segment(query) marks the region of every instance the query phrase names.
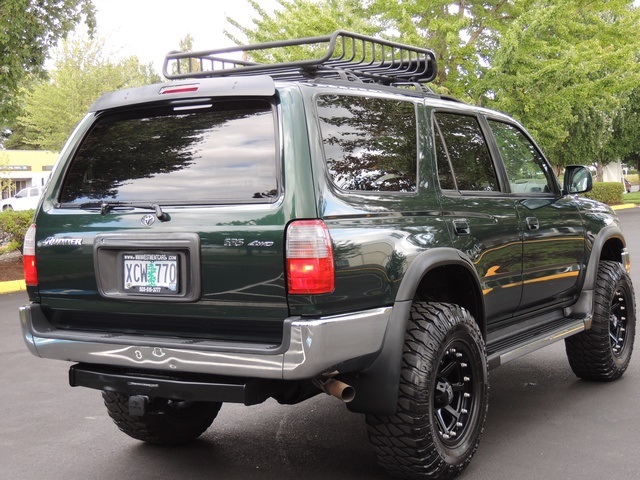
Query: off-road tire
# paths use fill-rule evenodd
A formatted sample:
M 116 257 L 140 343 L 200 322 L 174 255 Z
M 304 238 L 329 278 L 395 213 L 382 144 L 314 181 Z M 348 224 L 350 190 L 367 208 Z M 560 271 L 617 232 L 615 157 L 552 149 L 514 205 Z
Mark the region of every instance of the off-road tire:
M 632 355 L 636 323 L 634 290 L 628 274 L 620 263 L 612 261 L 601 261 L 599 265 L 594 296 L 594 309 L 591 329 L 572 336 L 565 340 L 567 356 L 571 367 L 577 377 L 587 380 L 608 381 L 620 378 L 627 368 Z
M 458 475 L 469 463 L 478 446 L 483 430 L 488 407 L 488 369 L 485 345 L 479 327 L 468 311 L 456 305 L 440 303 L 414 303 L 411 310 L 402 360 L 397 414 L 389 416 L 367 415 L 368 435 L 379 464 L 392 475 L 402 478 L 437 479 L 449 479 Z
M 142 416 L 137 416 L 129 414 L 128 396 L 112 392 L 102 392 L 103 399 L 109 415 L 121 431 L 135 439 L 154 444 L 163 445 L 176 445 L 185 443 L 198 437 L 210 426 L 220 410 L 222 403 L 218 402 L 182 402 L 163 399 L 155 399 L 152 404 L 153 410 Z

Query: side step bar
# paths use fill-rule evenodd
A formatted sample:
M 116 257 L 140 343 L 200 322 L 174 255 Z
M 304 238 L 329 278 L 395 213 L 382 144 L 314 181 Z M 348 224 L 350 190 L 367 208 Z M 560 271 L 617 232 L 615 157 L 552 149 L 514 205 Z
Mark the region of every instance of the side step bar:
M 540 328 L 529 330 L 517 336 L 491 343 L 490 336 L 487 344 L 488 360 L 490 369 L 497 367 L 505 363 L 552 344 L 587 329 L 591 319 L 566 319 L 548 324 Z

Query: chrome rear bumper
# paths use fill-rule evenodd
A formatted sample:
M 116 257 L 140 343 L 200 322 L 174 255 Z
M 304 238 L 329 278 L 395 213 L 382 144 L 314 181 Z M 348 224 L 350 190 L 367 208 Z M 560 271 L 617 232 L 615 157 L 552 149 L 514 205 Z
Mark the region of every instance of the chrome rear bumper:
M 289 318 L 284 321 L 283 341 L 280 345 L 221 342 L 118 334 L 72 331 L 56 329 L 44 316 L 38 304 L 32 304 L 20 308 L 21 325 L 25 342 L 34 355 L 46 358 L 101 365 L 183 372 L 202 373 L 243 377 L 292 380 L 308 379 L 333 370 L 340 364 L 354 359 L 375 357 L 382 347 L 392 308 L 386 307 L 348 314 L 311 319 Z

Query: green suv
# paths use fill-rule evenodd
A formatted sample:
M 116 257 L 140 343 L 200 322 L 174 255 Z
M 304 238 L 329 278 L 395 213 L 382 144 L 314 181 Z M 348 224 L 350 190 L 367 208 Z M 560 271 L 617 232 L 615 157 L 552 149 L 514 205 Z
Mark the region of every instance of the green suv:
M 635 333 L 635 298 L 629 275 L 630 261 L 618 220 L 608 206 L 576 195 L 591 189 L 591 173 L 582 166 L 567 167 L 562 187 L 540 150 L 524 129 L 508 116 L 437 95 L 426 86 L 437 74 L 435 55 L 430 51 L 341 31 L 326 36 L 208 51 L 169 53 L 163 70 L 171 82 L 110 93 L 97 100 L 64 147 L 26 237 L 24 253 L 29 304 L 19 311 L 25 340 L 33 355 L 72 362 L 69 384 L 101 390 L 109 414 L 124 434 L 154 444 L 178 444 L 194 439 L 210 426 L 224 401 L 254 405 L 272 397 L 284 404 L 298 403 L 323 391 L 342 399 L 350 411 L 365 413 L 371 445 L 380 464 L 393 475 L 408 478 L 452 478 L 467 466 L 482 436 L 488 404 L 488 370 L 559 340 L 564 340 L 570 365 L 580 379 L 617 380 L 629 365 Z M 288 47 L 308 52 L 309 60 L 262 63 L 246 61 L 247 54 L 272 58 Z

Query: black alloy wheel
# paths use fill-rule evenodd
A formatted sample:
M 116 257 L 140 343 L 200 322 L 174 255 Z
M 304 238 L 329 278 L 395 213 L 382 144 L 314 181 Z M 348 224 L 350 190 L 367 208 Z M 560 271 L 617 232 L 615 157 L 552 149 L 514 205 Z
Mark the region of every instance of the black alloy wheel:
M 476 406 L 478 381 L 474 378 L 477 374 L 470 366 L 472 355 L 468 345 L 457 340 L 445 351 L 438 370 L 436 378 L 434 406 L 434 412 L 435 421 L 442 444 L 449 448 L 456 448 L 464 438 L 473 415 Z

